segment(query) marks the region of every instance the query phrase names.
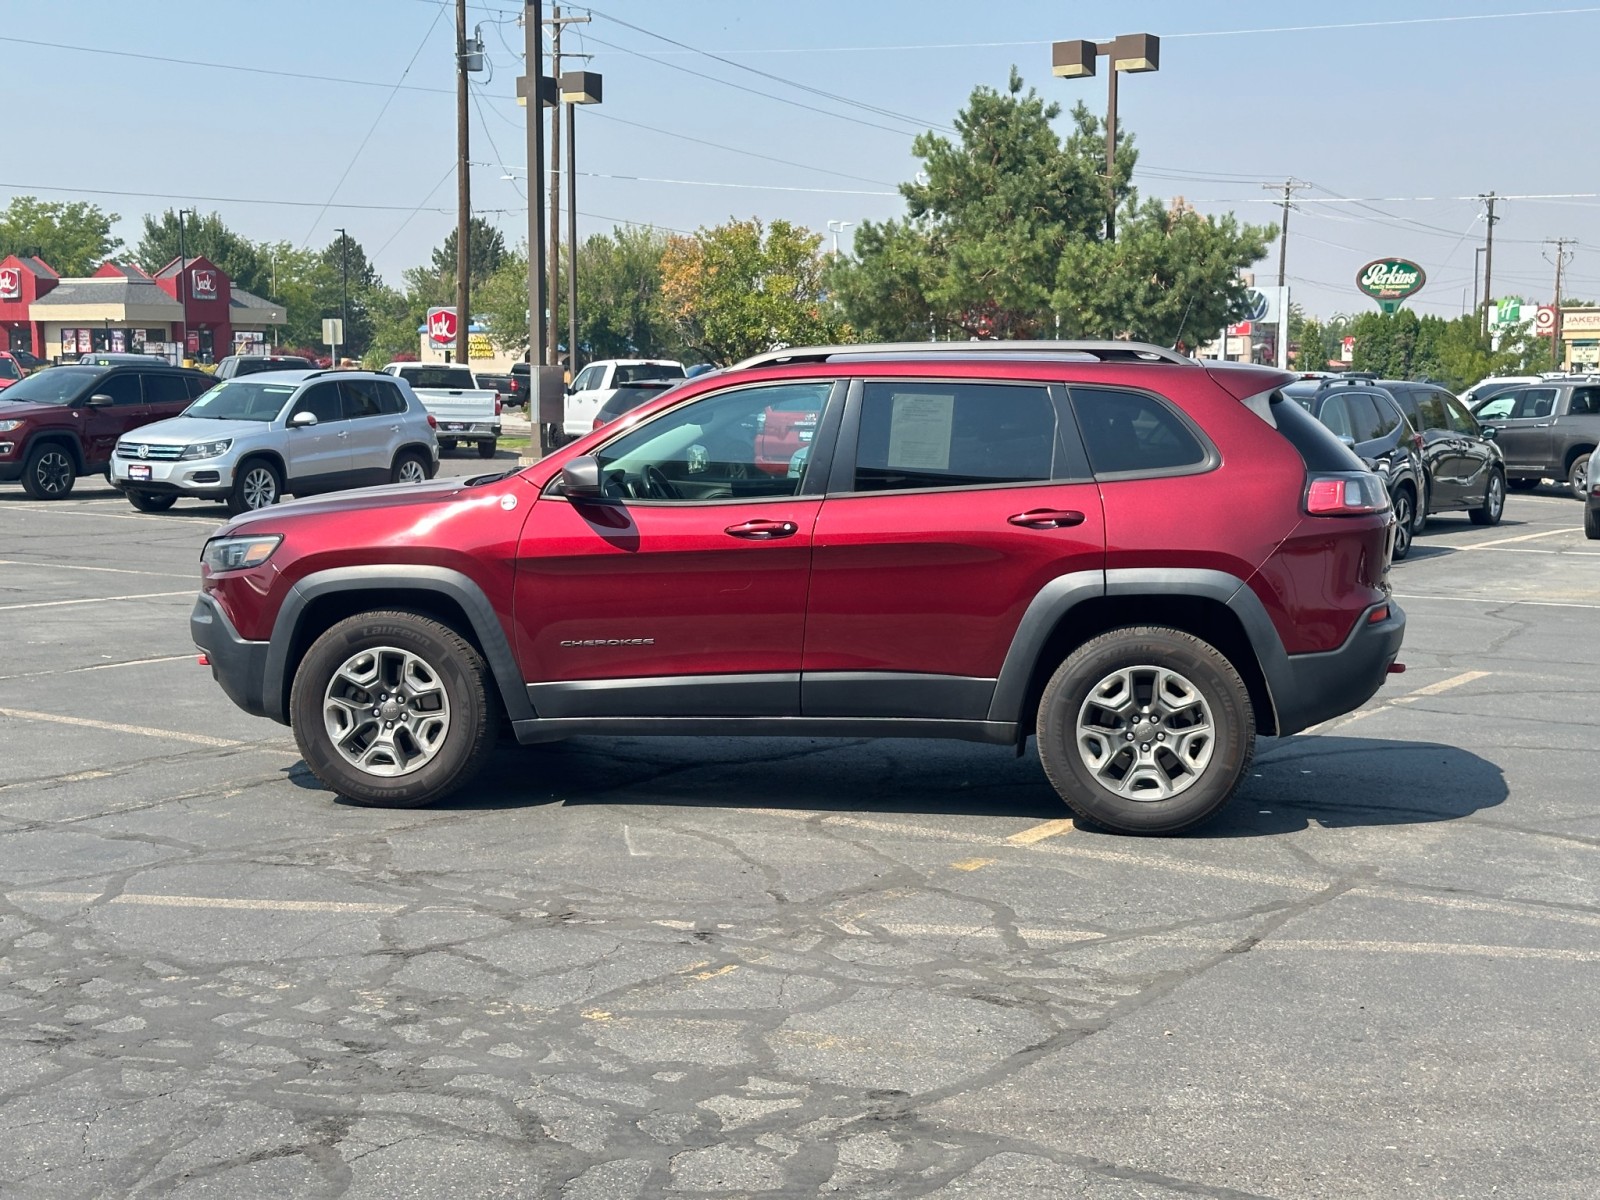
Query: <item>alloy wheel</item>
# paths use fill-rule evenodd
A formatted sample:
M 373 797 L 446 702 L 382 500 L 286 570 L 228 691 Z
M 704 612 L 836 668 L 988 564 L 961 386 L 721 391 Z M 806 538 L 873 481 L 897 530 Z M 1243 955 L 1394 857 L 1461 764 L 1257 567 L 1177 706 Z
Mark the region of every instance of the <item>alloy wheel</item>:
M 323 722 L 329 740 L 344 761 L 368 775 L 390 778 L 411 774 L 433 760 L 446 741 L 451 725 L 450 706 L 441 677 L 428 662 L 409 651 L 389 645 L 363 650 L 347 658 L 333 674 L 323 694 Z
M 38 457 L 35 467 L 35 478 L 41 491 L 50 496 L 64 495 L 70 486 L 73 475 L 73 466 L 71 460 L 64 452 L 57 450 L 49 450 Z
M 426 482 L 427 476 L 422 463 L 414 458 L 409 458 L 402 461 L 398 469 L 397 476 L 397 482 L 412 484 Z
M 1166 800 L 1183 793 L 1200 779 L 1211 760 L 1217 737 L 1212 711 L 1198 687 L 1179 672 L 1150 664 L 1121 668 L 1103 677 L 1089 692 L 1079 712 L 1075 738 L 1081 760 L 1101 785 L 1116 795 L 1135 800 Z
M 245 475 L 242 490 L 246 508 L 255 510 L 267 507 L 275 503 L 278 497 L 277 479 L 271 469 L 264 466 L 257 466 L 250 469 Z

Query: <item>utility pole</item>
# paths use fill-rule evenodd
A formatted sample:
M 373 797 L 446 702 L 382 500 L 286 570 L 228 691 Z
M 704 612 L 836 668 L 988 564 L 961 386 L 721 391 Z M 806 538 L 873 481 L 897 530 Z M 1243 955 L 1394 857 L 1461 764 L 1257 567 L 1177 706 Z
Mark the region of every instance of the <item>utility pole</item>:
M 1291 177 L 1282 184 L 1282 217 L 1278 277 L 1279 301 L 1276 364 L 1281 370 L 1287 366 L 1288 354 L 1288 306 L 1286 286 L 1286 257 L 1289 217 L 1294 192 L 1307 186 Z M 1263 188 L 1274 191 L 1279 185 L 1263 184 Z
M 341 279 L 341 335 L 340 348 L 347 347 L 348 343 L 348 306 L 347 302 L 348 282 L 348 237 L 346 229 L 341 227 L 336 231 L 339 235 Z M 332 365 L 338 367 L 338 362 L 334 361 Z
M 1561 370 L 1561 303 L 1562 289 L 1561 284 L 1564 264 L 1570 257 L 1566 248 L 1570 245 L 1576 244 L 1576 239 L 1568 238 L 1546 239 L 1545 245 L 1554 245 L 1556 250 L 1555 263 L 1555 285 L 1553 306 L 1555 313 L 1555 324 L 1551 331 L 1552 349 L 1552 370 Z
M 1486 194 L 1480 194 L 1479 198 L 1485 202 L 1487 210 L 1487 228 L 1484 271 L 1484 287 L 1482 313 L 1480 323 L 1481 334 L 1487 338 L 1489 334 L 1489 306 L 1492 300 L 1492 256 L 1494 227 L 1497 222 L 1495 211 L 1497 195 L 1492 191 Z
M 540 430 L 540 454 L 550 450 L 540 416 L 539 368 L 545 363 L 546 301 L 547 292 L 545 246 L 544 207 L 538 184 L 544 174 L 544 143 L 541 104 L 544 93 L 541 37 L 543 17 L 542 0 L 525 0 L 523 13 L 525 74 L 518 82 L 518 91 L 526 103 L 525 125 L 527 162 L 530 180 L 527 237 L 529 261 L 527 287 L 528 298 L 530 389 L 530 417 Z
M 560 294 L 561 191 L 560 186 L 561 136 L 561 105 L 558 101 L 551 109 L 549 200 L 549 253 L 547 289 L 551 299 L 547 333 L 549 362 L 553 365 L 560 363 L 560 330 L 557 298 Z M 544 23 L 552 29 L 552 76 L 559 81 L 562 74 L 561 36 L 565 25 L 588 23 L 592 18 L 588 16 L 563 16 L 559 6 L 552 6 L 552 18 Z M 568 356 L 569 378 L 576 375 L 577 365 L 574 348 L 569 337 Z
M 457 254 L 455 299 L 456 315 L 456 335 L 455 360 L 462 364 L 469 364 L 470 286 L 470 189 L 467 30 L 467 0 L 456 0 L 458 189 Z

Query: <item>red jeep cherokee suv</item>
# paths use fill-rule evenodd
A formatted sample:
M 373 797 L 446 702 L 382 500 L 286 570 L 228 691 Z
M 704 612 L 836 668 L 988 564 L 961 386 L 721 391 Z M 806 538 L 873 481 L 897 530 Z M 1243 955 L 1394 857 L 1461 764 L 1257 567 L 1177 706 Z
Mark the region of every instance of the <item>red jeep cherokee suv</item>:
M 1203 364 L 1142 344 L 1057 342 L 833 347 L 776 351 L 675 390 L 524 470 L 291 503 L 238 517 L 206 544 L 192 632 L 225 692 L 244 709 L 292 725 L 307 765 L 334 791 L 365 805 L 420 806 L 466 784 L 490 750 L 505 720 L 521 743 L 601 733 L 952 737 L 1019 747 L 1033 734 L 1048 778 L 1076 813 L 1114 831 L 1163 834 L 1200 822 L 1227 801 L 1247 770 L 1256 733 L 1287 735 L 1361 705 L 1381 685 L 1401 645 L 1405 618 L 1385 586 L 1394 528 L 1383 482 L 1280 389 L 1292 376 L 1271 369 Z

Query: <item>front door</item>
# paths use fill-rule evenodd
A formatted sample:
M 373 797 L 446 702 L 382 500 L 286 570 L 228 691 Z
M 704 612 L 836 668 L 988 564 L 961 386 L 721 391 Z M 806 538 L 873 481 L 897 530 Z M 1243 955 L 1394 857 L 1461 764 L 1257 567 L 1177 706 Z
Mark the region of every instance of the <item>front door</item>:
M 1497 428 L 1497 438 L 1509 472 L 1538 478 L 1548 469 L 1553 437 L 1553 412 L 1559 390 L 1551 386 L 1532 386 L 1518 392 L 1509 416 L 1493 422 Z
M 516 547 L 515 619 L 521 662 L 540 717 L 793 716 L 799 710 L 799 676 L 813 533 L 821 491 L 803 462 L 781 476 L 762 470 L 756 447 L 759 416 L 775 404 L 793 404 L 805 396 L 820 415 L 832 390 L 831 381 L 742 386 L 694 399 L 624 433 L 597 451 L 607 494 L 603 499 L 567 499 L 553 488 L 538 500 Z
M 125 434 L 149 421 L 148 409 L 144 401 L 138 374 L 132 371 L 116 371 L 100 379 L 91 389 L 90 396 L 104 395 L 110 398 L 110 403 L 102 405 L 82 404 L 76 409 L 83 424 L 83 440 L 89 469 L 95 470 L 109 461 L 117 440 Z
M 1101 500 L 1062 396 L 1046 385 L 914 379 L 866 382 L 851 392 L 827 496 L 817 522 L 804 660 L 803 715 L 985 719 L 1008 648 L 1031 599 L 1056 577 L 1082 571 L 1098 582 L 1106 558 Z
M 332 381 L 316 383 L 301 393 L 290 411 L 290 423 L 286 436 L 288 478 L 285 489 L 297 496 L 345 486 L 350 469 L 349 426 L 345 418 L 339 385 Z M 315 424 L 300 426 L 293 425 L 294 415 L 308 412 L 317 418 Z

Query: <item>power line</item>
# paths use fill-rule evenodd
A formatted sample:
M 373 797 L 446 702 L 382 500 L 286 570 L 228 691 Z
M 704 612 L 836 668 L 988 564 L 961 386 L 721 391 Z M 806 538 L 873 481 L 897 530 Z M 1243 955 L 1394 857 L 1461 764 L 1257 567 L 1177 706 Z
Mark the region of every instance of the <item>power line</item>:
M 825 90 L 769 72 L 745 65 L 633 24 L 591 7 L 590 12 L 616 24 L 692 53 L 698 54 L 723 64 L 822 98 L 915 126 L 926 126 L 952 132 L 949 126 L 931 122 Z
M 417 48 L 381 107 L 343 172 L 331 191 L 323 208 L 314 219 L 302 241 L 302 248 L 307 245 L 317 226 L 353 169 L 394 99 L 432 35 L 446 9 L 440 6 Z
M 319 200 L 301 200 L 273 199 L 258 197 L 197 195 L 189 192 L 180 193 L 80 187 L 65 187 L 41 184 L 0 182 L 0 189 L 20 193 L 47 192 L 164 200 L 185 200 L 205 203 L 255 205 L 279 207 L 320 208 L 324 207 L 341 210 L 389 212 L 394 211 L 412 211 L 412 206 L 400 204 L 325 203 Z M 454 212 L 454 208 L 434 210 L 444 213 Z

